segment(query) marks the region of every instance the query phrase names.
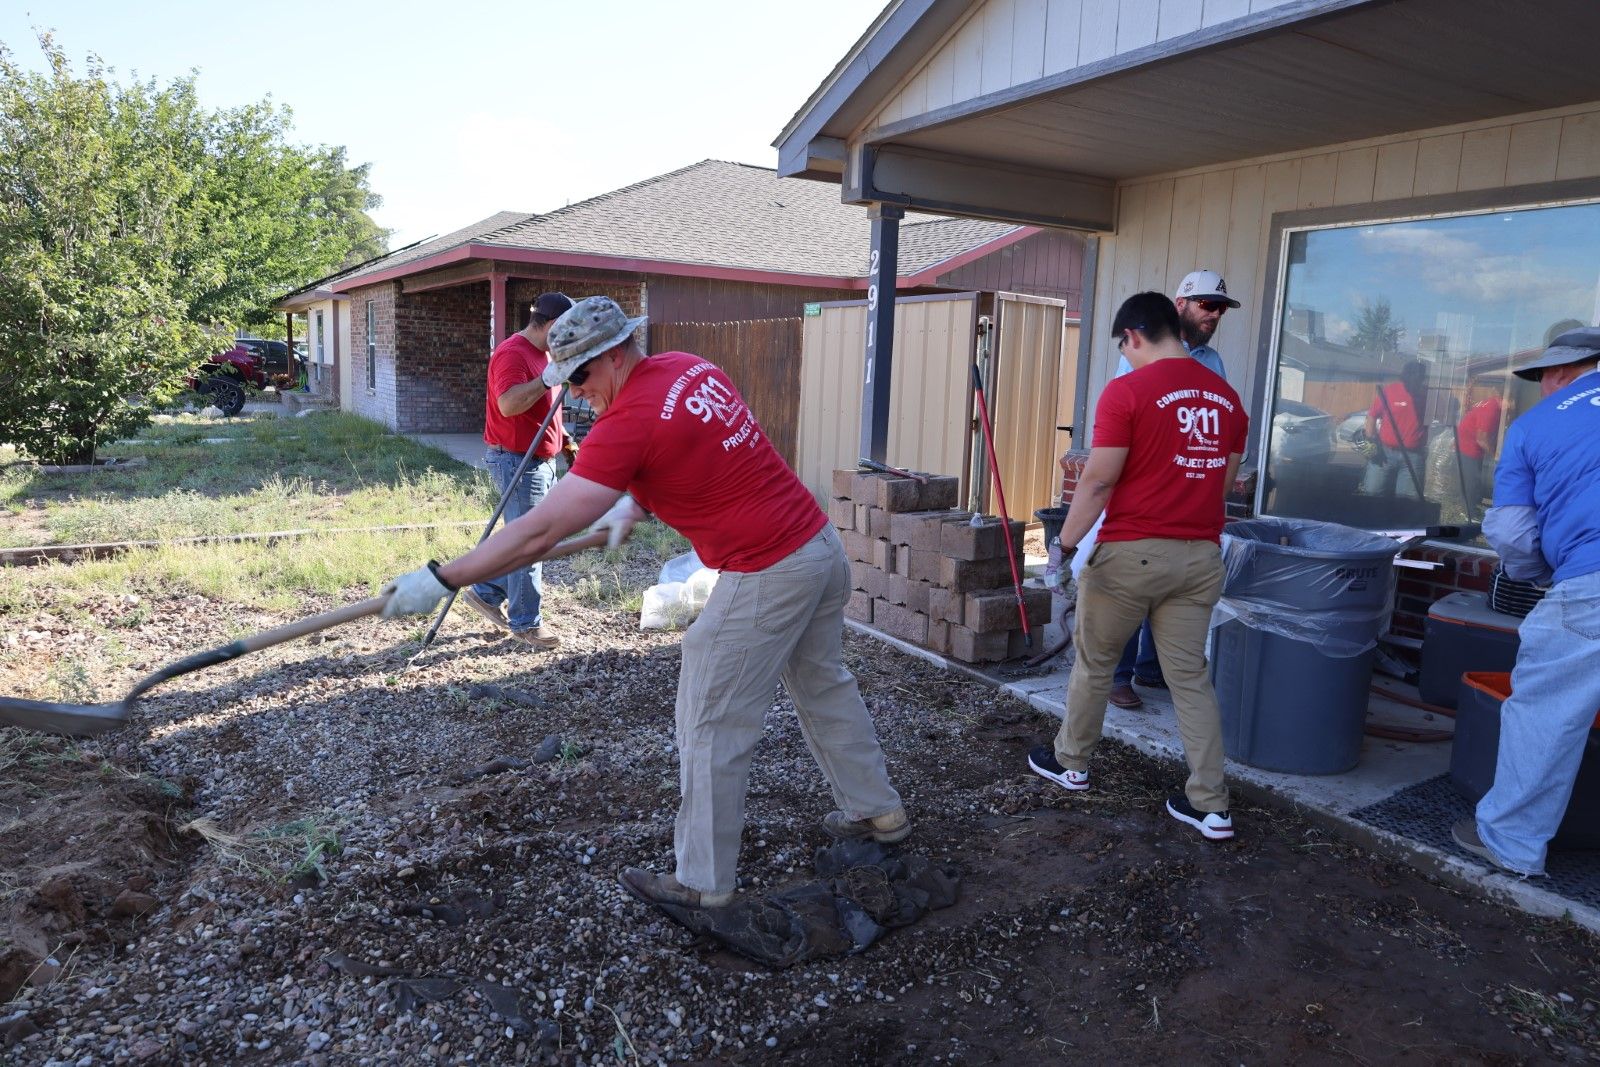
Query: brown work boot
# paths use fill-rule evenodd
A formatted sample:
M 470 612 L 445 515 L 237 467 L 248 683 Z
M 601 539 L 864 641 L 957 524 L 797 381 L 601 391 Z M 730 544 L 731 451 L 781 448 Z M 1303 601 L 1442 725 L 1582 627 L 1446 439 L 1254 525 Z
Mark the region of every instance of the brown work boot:
M 869 819 L 852 819 L 843 811 L 834 811 L 825 816 L 822 827 L 831 835 L 842 840 L 862 840 L 869 839 L 886 844 L 896 843 L 908 837 L 912 828 L 903 807 Z
M 513 632 L 511 637 L 536 649 L 549 650 L 559 647 L 560 639 L 547 627 L 542 625 L 532 628 Z
M 1131 710 L 1143 707 L 1143 700 L 1129 684 L 1113 685 L 1108 695 L 1108 702 L 1117 707 Z
M 626 867 L 619 876 L 619 882 L 634 897 L 648 904 L 663 904 L 694 908 L 712 908 L 725 906 L 730 903 L 735 895 L 733 891 L 721 893 L 706 893 L 681 885 L 673 875 L 652 873 L 636 867 Z
M 461 602 L 501 630 L 509 630 L 510 626 L 503 604 L 491 605 L 478 596 L 472 588 L 464 587 L 458 592 Z

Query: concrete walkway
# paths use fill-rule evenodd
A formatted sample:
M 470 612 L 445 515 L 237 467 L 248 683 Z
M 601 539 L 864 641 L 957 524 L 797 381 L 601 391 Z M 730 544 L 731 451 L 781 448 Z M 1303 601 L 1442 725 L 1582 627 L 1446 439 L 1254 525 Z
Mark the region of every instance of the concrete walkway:
M 1226 768 L 1230 786 L 1254 803 L 1289 809 L 1349 840 L 1408 863 L 1444 881 L 1511 904 L 1534 915 L 1567 918 L 1600 934 L 1600 911 L 1552 891 L 1545 879 L 1522 879 L 1492 870 L 1479 860 L 1453 848 L 1441 849 L 1352 817 L 1353 812 L 1449 771 L 1450 742 L 1406 742 L 1378 738 L 1365 736 L 1358 765 L 1346 774 L 1319 776 L 1284 774 L 1257 769 L 1229 759 Z M 1064 717 L 1067 683 L 1071 670 L 1071 650 L 1030 674 L 1006 665 L 983 668 L 954 661 L 849 619 L 847 625 L 913 655 L 992 686 L 1057 719 Z M 1108 706 L 1104 734 L 1150 755 L 1183 763 L 1183 752 L 1173 708 L 1165 690 L 1139 689 L 1146 707 L 1135 711 Z M 1368 718 L 1426 727 L 1425 714 L 1402 703 L 1374 695 Z M 1039 650 L 1054 647 L 1062 631 L 1053 622 L 1036 640 Z M 1040 744 L 1050 740 L 1051 730 L 1040 728 Z M 1018 773 L 1029 773 L 1019 757 Z M 1240 833 L 1249 833 L 1248 823 L 1242 823 Z
M 434 433 L 411 433 L 404 436 L 442 452 L 467 466 L 486 470 L 484 459 L 485 443 L 481 433 L 460 433 L 456 434 Z

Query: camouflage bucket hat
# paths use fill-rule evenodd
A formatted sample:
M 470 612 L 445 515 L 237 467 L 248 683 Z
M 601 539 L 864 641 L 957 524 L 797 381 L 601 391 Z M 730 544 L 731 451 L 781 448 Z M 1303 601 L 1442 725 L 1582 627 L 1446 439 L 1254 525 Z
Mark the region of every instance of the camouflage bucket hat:
M 547 387 L 554 388 L 564 382 L 577 368 L 627 340 L 638 327 L 647 322 L 647 316 L 629 318 L 611 297 L 593 296 L 581 299 L 551 325 L 547 340 L 550 362 L 541 377 Z

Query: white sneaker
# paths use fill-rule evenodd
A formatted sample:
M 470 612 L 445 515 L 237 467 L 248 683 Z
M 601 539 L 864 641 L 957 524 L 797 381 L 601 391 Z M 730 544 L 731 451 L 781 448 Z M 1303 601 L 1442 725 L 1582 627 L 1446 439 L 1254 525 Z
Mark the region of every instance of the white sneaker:
M 1174 818 L 1195 828 L 1205 837 L 1212 840 L 1222 840 L 1231 838 L 1234 832 L 1229 811 L 1202 813 L 1190 804 L 1184 793 L 1171 795 L 1166 802 L 1166 810 Z
M 1056 783 L 1069 791 L 1084 791 L 1090 789 L 1090 778 L 1088 770 L 1080 771 L 1068 769 L 1060 764 L 1054 754 L 1053 748 L 1049 746 L 1038 746 L 1030 751 L 1028 760 L 1030 768 L 1036 773 Z

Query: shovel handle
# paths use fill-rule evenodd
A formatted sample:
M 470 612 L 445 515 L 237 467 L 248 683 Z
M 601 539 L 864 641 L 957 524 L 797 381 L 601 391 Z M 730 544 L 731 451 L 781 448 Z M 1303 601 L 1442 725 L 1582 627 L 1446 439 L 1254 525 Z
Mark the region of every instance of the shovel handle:
M 353 621 L 367 616 L 381 613 L 389 598 L 387 594 L 374 597 L 250 636 L 237 642 L 239 654 L 254 652 Z

